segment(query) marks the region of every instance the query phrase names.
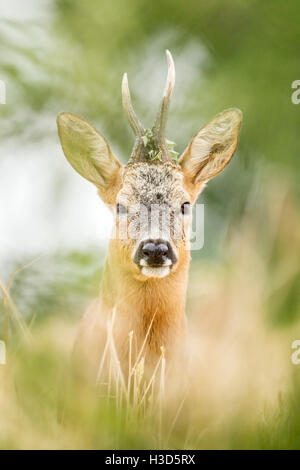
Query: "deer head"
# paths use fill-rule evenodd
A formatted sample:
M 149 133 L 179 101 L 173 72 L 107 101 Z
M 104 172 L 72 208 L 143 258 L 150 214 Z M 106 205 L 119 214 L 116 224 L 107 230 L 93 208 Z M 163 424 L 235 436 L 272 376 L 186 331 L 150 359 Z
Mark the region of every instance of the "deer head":
M 179 159 L 174 161 L 166 140 L 166 127 L 168 111 L 175 84 L 175 69 L 171 53 L 167 50 L 168 73 L 164 92 L 155 123 L 151 130 L 144 128 L 133 109 L 128 85 L 127 74 L 124 74 L 122 85 L 122 98 L 124 110 L 135 136 L 135 142 L 131 156 L 126 166 L 121 164 L 102 135 L 86 122 L 71 113 L 61 113 L 58 117 L 58 131 L 63 150 L 67 159 L 77 172 L 96 186 L 103 201 L 115 209 L 115 235 L 111 243 L 111 248 L 114 252 L 120 265 L 133 274 L 137 279 L 145 281 L 152 277 L 161 278 L 175 272 L 187 256 L 189 245 L 189 229 L 191 222 L 191 208 L 206 183 L 224 169 L 230 161 L 237 146 L 242 114 L 239 109 L 228 109 L 219 114 L 197 133 Z

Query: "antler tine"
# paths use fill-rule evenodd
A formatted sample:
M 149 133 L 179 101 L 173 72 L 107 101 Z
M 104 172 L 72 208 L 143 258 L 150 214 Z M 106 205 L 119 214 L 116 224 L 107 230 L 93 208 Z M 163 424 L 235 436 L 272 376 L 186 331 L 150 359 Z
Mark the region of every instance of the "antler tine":
M 169 105 L 173 94 L 175 83 L 175 68 L 172 56 L 169 50 L 166 50 L 167 61 L 168 65 L 168 71 L 163 96 L 155 123 L 152 129 L 152 133 L 148 134 L 146 130 L 142 125 L 135 112 L 132 105 L 128 82 L 127 73 L 124 74 L 122 82 L 122 102 L 125 113 L 136 137 L 134 147 L 128 163 L 133 163 L 147 161 L 151 158 L 153 152 L 156 152 L 156 155 L 160 155 L 159 161 L 172 161 L 172 158 L 166 144 L 166 135 L 165 137 Z M 143 136 L 146 138 L 146 145 Z
M 156 138 L 161 145 L 165 146 L 165 134 L 168 115 L 168 111 L 171 99 L 174 91 L 175 83 L 175 67 L 173 59 L 171 54 L 169 50 L 166 50 L 167 61 L 168 65 L 168 72 L 162 101 L 160 107 L 153 130 Z
M 122 100 L 123 108 L 128 120 L 131 127 L 136 137 L 140 137 L 144 134 L 144 129 L 135 112 L 132 105 L 130 92 L 129 90 L 127 74 L 126 72 L 123 76 L 122 85 Z
M 167 99 L 171 100 L 171 99 L 173 95 L 175 84 L 175 65 L 171 54 L 169 50 L 166 50 L 167 61 L 168 65 L 168 71 L 165 88 L 164 92 L 164 96 Z

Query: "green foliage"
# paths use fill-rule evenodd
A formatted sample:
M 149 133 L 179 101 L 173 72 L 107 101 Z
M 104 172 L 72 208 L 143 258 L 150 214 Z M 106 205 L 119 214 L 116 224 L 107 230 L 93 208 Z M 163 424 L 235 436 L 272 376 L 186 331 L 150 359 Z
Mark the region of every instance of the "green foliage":
M 271 2 L 254 0 L 244 2 L 239 0 L 202 2 L 189 0 L 184 5 L 166 0 L 150 3 L 143 0 L 132 0 L 125 5 L 122 0 L 97 2 L 93 0 L 81 1 L 56 0 L 51 6 L 51 14 L 43 29 L 37 24 L 24 24 L 5 22 L 1 37 L 3 79 L 9 83 L 9 103 L 0 109 L 4 118 L 0 133 L 2 143 L 9 136 L 32 141 L 47 137 L 56 143 L 55 116 L 60 110 L 69 110 L 82 116 L 98 127 L 125 163 L 128 159 L 133 145 L 132 136 L 122 111 L 120 85 L 123 72 L 127 70 L 135 108 L 142 120 L 152 124 L 161 95 L 166 71 L 164 49 L 172 50 L 176 66 L 177 82 L 169 113 L 168 135 L 176 140 L 180 154 L 195 132 L 217 113 L 228 107 L 238 107 L 243 111 L 244 119 L 238 151 L 228 169 L 209 184 L 203 197 L 208 201 L 215 201 L 207 215 L 208 240 L 212 243 L 209 256 L 214 255 L 215 236 L 226 231 L 225 219 L 232 223 L 243 213 L 245 200 L 263 164 L 275 167 L 283 176 L 296 179 L 298 164 L 298 130 L 300 123 L 299 107 L 291 102 L 291 82 L 298 78 L 298 19 L 300 11 L 299 1 L 291 0 L 283 3 L 277 0 Z M 229 207 L 224 218 L 213 210 L 218 206 Z M 156 149 L 150 149 L 150 159 L 160 159 Z M 179 157 L 171 147 L 175 163 Z M 54 126 L 47 125 L 51 117 Z
M 271 2 L 254 0 L 243 2 L 238 0 L 202 2 L 190 0 L 184 5 L 167 0 L 149 3 L 144 0 L 131 0 L 125 7 L 121 0 L 112 3 L 105 0 L 100 5 L 92 0 L 86 2 L 59 0 L 52 5 L 52 16 L 43 32 L 44 39 L 41 46 L 35 41 L 38 31 L 38 24 L 33 28 L 10 23 L 2 33 L 3 69 L 18 94 L 18 107 L 27 106 L 39 112 L 69 109 L 95 122 L 99 121 L 105 134 L 121 149 L 125 159 L 130 153 L 131 139 L 121 109 L 120 83 L 122 72 L 127 69 L 134 79 L 147 60 L 163 64 L 163 50 L 168 47 L 173 53 L 179 79 L 170 113 L 169 134 L 175 136 L 182 149 L 198 126 L 224 108 L 235 106 L 241 108 L 244 114 L 244 126 L 240 146 L 242 159 L 281 163 L 292 168 L 298 164 L 297 154 L 299 118 L 298 107 L 291 102 L 291 82 L 298 78 L 298 31 L 299 3 L 295 0 L 283 3 L 278 0 Z M 207 58 L 204 64 L 193 61 L 194 55 L 185 54 L 185 60 L 193 70 L 193 78 L 188 91 L 181 85 L 186 80 L 184 67 L 176 60 L 191 43 L 196 52 L 205 47 Z M 157 111 L 144 104 L 146 91 L 135 97 L 136 106 L 143 118 Z M 10 61 L 10 57 L 22 58 L 39 76 L 38 87 L 29 74 L 24 74 L 21 60 Z M 32 41 L 28 46 L 11 41 L 7 29 L 15 29 L 21 38 L 30 37 Z M 145 90 L 151 86 L 151 77 L 137 84 Z M 24 119 L 24 130 L 30 124 Z M 164 74 L 160 79 L 163 86 Z M 138 91 L 134 85 L 134 94 Z
M 167 141 L 167 146 L 170 154 L 175 163 L 178 163 L 179 155 L 179 153 L 175 151 L 175 149 L 176 143 L 172 141 L 168 140 Z
M 261 354 L 255 367 L 249 369 L 249 383 L 255 382 L 258 366 L 268 353 L 255 344 L 264 330 L 267 344 L 273 331 L 280 336 L 286 361 L 285 368 L 290 366 L 290 341 L 299 336 L 299 231 L 298 190 L 300 105 L 291 103 L 291 83 L 299 78 L 299 27 L 300 5 L 298 1 L 237 0 L 200 2 L 196 0 L 151 2 L 144 0 L 101 0 L 57 0 L 50 3 L 48 19 L 43 22 L 16 22 L 3 20 L 0 34 L 1 78 L 7 83 L 7 105 L 1 106 L 1 145 L 9 141 L 16 146 L 28 141 L 40 146 L 42 159 L 44 138 L 56 143 L 55 115 L 64 109 L 79 114 L 99 128 L 123 160 L 127 161 L 132 149 L 132 136 L 122 111 L 121 96 L 121 78 L 124 71 L 128 72 L 134 105 L 142 121 L 152 124 L 161 95 L 166 71 L 164 49 L 170 49 L 175 61 L 177 82 L 169 113 L 168 134 L 176 140 L 180 152 L 176 152 L 173 140 L 167 143 L 174 162 L 200 127 L 225 108 L 238 107 L 243 111 L 244 119 L 237 153 L 229 167 L 208 185 L 200 200 L 205 203 L 205 244 L 203 250 L 192 253 L 193 267 L 188 296 L 188 312 L 199 318 L 219 318 L 214 328 L 209 328 L 205 322 L 200 334 L 217 332 L 216 346 L 223 337 L 219 330 L 225 323 L 227 331 L 236 328 L 237 318 L 231 321 L 228 312 L 238 311 L 242 324 L 248 304 L 260 319 L 259 328 L 249 331 L 247 338 Z M 0 396 L 1 417 L 0 448 L 155 448 L 159 445 L 175 448 L 299 448 L 299 373 L 283 384 L 290 390 L 276 405 L 277 414 L 259 413 L 248 403 L 237 404 L 233 396 L 224 396 L 219 416 L 211 420 L 206 400 L 196 411 L 190 398 L 191 412 L 180 414 L 168 442 L 158 443 L 157 423 L 155 415 L 141 423 L 136 415 L 124 426 L 124 412 L 116 413 L 115 405 L 75 378 L 65 384 L 68 355 L 59 342 L 60 333 L 65 341 L 63 326 L 78 319 L 91 299 L 97 295 L 104 255 L 95 251 L 62 253 L 40 259 L 17 275 L 10 291 L 16 306 L 39 341 L 31 348 L 17 342 L 9 349 L 11 390 L 7 397 Z M 152 161 L 162 156 L 153 146 L 151 129 L 147 129 L 142 139 Z M 0 299 L 0 339 L 5 327 L 7 309 L 2 295 Z M 53 205 L 57 208 L 64 179 L 58 172 Z M 246 362 L 255 350 L 244 350 L 244 343 L 237 351 Z M 261 381 L 257 380 L 258 389 L 268 381 L 269 365 L 268 361 Z M 12 272 L 26 261 L 14 260 L 5 269 Z M 166 411 L 165 430 L 168 435 L 175 412 L 170 417 Z M 238 334 L 233 334 L 223 349 L 227 353 Z M 210 264 L 215 274 L 209 285 Z M 228 404 L 234 409 L 228 418 Z M 218 395 L 218 386 L 213 386 L 214 394 Z M 50 339 L 52 329 L 56 340 Z M 244 384 L 237 380 L 238 389 Z

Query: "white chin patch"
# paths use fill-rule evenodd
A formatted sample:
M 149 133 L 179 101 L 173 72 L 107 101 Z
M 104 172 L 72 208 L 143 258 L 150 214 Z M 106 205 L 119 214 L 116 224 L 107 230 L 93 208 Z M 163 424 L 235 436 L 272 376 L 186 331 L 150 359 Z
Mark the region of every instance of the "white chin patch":
M 166 276 L 170 273 L 170 267 L 168 266 L 158 267 L 154 267 L 144 266 L 141 271 L 144 276 L 155 278 L 162 278 Z

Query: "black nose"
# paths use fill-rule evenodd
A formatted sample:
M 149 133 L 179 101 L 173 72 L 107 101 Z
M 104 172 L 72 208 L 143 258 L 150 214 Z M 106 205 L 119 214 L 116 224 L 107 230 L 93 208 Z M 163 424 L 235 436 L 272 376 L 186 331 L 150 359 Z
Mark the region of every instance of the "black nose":
M 169 242 L 160 239 L 152 240 L 154 239 L 149 239 L 140 243 L 139 247 L 135 255 L 134 260 L 135 264 L 141 265 L 141 261 L 142 259 L 146 262 L 148 266 L 152 266 L 152 267 L 164 265 L 169 259 L 173 265 L 177 260 L 175 254 Z
M 157 245 L 153 242 L 148 242 L 143 245 L 142 250 L 143 253 L 149 260 L 153 260 L 154 262 L 158 262 L 162 260 L 168 253 L 168 247 L 166 244 L 162 243 L 157 244 Z

